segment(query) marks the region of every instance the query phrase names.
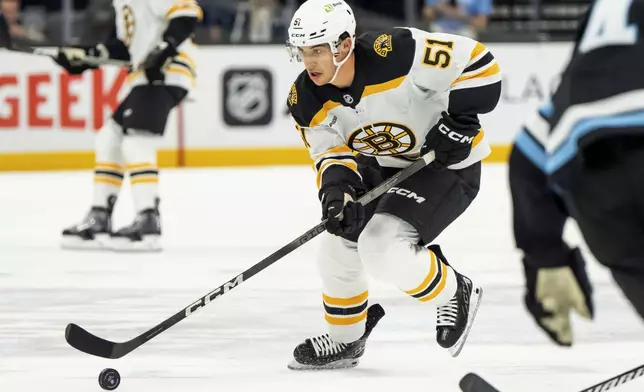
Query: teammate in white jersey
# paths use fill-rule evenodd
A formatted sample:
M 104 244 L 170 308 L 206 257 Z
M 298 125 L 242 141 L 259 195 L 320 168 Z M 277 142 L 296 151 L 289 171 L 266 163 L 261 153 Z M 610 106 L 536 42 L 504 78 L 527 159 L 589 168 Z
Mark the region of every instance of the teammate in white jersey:
M 426 246 L 467 209 L 479 190 L 481 161 L 490 151 L 477 116 L 496 108 L 501 93 L 501 76 L 497 61 L 485 46 L 471 39 L 455 35 L 430 33 L 412 28 L 399 28 L 388 31 L 367 33 L 355 39 L 356 22 L 351 8 L 342 0 L 309 0 L 295 13 L 289 29 L 289 45 L 291 56 L 303 62 L 306 68 L 293 85 L 288 100 L 290 111 L 315 164 L 323 217 L 329 220 L 318 260 L 323 284 L 323 305 L 329 333 L 307 339 L 295 349 L 291 369 L 342 368 L 356 366 L 363 353 L 367 337 L 384 312 L 379 305 L 368 306 L 367 272 L 376 279 L 391 283 L 418 301 L 437 306 L 437 342 L 454 356 L 459 354 L 474 319 L 482 293 L 481 288 L 450 266 L 438 245 Z M 364 206 L 354 202 L 361 195 L 432 149 L 437 156 L 434 162 L 371 204 Z M 468 239 L 462 238 L 462 245 L 467 247 Z
M 84 60 L 88 56 L 130 61 L 133 67 L 127 78 L 125 97 L 97 135 L 95 149 L 96 158 L 92 207 L 84 221 L 63 231 L 63 246 L 71 248 L 112 248 L 118 250 L 160 250 L 161 225 L 159 211 L 157 147 L 163 135 L 170 111 L 182 101 L 194 86 L 196 67 L 193 60 L 196 47 L 191 38 L 198 22 L 202 17 L 202 11 L 195 0 L 113 0 L 116 13 L 115 34 L 106 42 L 95 46 L 61 48 L 55 61 L 72 74 L 80 74 L 91 68 Z M 111 216 L 126 171 L 129 175 L 137 216 L 132 224 L 117 231 L 112 231 Z

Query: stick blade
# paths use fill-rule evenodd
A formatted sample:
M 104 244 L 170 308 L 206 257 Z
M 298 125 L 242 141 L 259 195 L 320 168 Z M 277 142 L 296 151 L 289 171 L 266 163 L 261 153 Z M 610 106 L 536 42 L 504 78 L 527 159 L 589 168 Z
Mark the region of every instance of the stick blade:
M 495 388 L 479 376 L 473 373 L 467 373 L 461 380 L 459 384 L 460 387 L 463 392 L 501 392 Z
M 68 344 L 80 351 L 88 354 L 104 358 L 113 359 L 120 357 L 115 356 L 115 349 L 116 343 L 103 339 L 92 334 L 76 324 L 71 323 L 67 325 L 65 333 L 65 338 Z

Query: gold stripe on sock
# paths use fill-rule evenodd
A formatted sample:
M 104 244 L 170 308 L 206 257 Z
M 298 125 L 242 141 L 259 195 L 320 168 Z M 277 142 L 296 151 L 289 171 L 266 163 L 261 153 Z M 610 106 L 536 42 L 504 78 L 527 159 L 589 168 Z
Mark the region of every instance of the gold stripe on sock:
M 142 176 L 140 177 L 131 178 L 130 180 L 130 184 L 133 185 L 145 183 L 158 183 L 159 181 L 158 176 Z
M 430 270 L 424 281 L 417 287 L 411 290 L 404 292 L 410 295 L 415 295 L 421 292 L 426 289 L 434 278 L 437 272 L 437 266 L 438 262 L 435 255 L 432 251 L 428 249 L 431 257 L 430 264 Z
M 96 162 L 95 165 L 95 170 L 113 170 L 121 172 L 123 171 L 123 165 L 115 163 L 105 162 Z
M 120 180 L 113 178 L 105 176 L 95 175 L 94 180 L 95 183 L 104 183 L 119 187 L 122 185 L 122 180 Z
M 323 295 L 323 299 L 326 304 L 331 306 L 335 305 L 336 306 L 346 306 L 359 305 L 365 301 L 368 297 L 368 290 L 356 296 L 349 298 L 342 298 L 330 297 L 324 294 Z
M 129 164 L 125 167 L 128 171 L 137 170 L 154 170 L 158 169 L 156 164 L 148 163 L 139 163 L 137 164 Z
M 424 302 L 430 301 L 440 294 L 443 290 L 446 284 L 447 280 L 448 270 L 447 266 L 443 262 L 441 270 L 442 274 L 439 284 L 427 295 L 419 299 L 419 301 Z
M 357 316 L 349 317 L 344 318 L 332 316 L 325 314 L 325 319 L 329 324 L 334 325 L 340 325 L 344 326 L 353 325 L 358 323 L 366 319 L 367 315 L 366 309 L 363 313 Z

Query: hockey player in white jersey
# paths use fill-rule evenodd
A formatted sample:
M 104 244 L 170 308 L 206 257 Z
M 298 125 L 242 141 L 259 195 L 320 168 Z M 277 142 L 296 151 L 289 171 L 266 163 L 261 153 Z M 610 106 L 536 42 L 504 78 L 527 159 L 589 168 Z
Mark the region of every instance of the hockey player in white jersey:
M 88 56 L 130 61 L 133 67 L 127 78 L 125 97 L 97 135 L 95 149 L 96 154 L 93 197 L 91 208 L 84 221 L 63 231 L 63 246 L 70 248 L 112 248 L 116 250 L 159 250 L 161 231 L 158 184 L 157 147 L 163 134 L 170 111 L 182 101 L 194 86 L 196 66 L 193 60 L 196 48 L 191 38 L 198 21 L 202 18 L 202 12 L 195 0 L 114 0 L 113 5 L 116 12 L 115 33 L 108 41 L 94 46 L 60 48 L 56 62 L 72 74 L 80 74 L 91 68 L 84 60 Z M 129 176 L 137 215 L 132 224 L 117 231 L 112 231 L 111 216 L 126 172 Z
M 447 261 L 438 245 L 426 246 L 467 209 L 479 191 L 481 160 L 491 152 L 477 115 L 496 108 L 501 92 L 501 74 L 495 58 L 485 46 L 469 38 L 446 34 L 435 34 L 411 28 L 401 28 L 355 36 L 356 22 L 351 8 L 341 0 L 308 0 L 294 15 L 289 30 L 289 47 L 292 58 L 302 61 L 306 68 L 293 85 L 288 98 L 290 112 L 315 164 L 323 217 L 329 219 L 318 259 L 323 285 L 323 307 L 329 333 L 307 339 L 295 348 L 291 369 L 342 368 L 356 366 L 364 351 L 366 339 L 385 311 L 378 305 L 368 306 L 367 274 L 394 285 L 426 306 L 433 303 L 437 308 L 436 338 L 438 343 L 456 357 L 462 348 L 478 308 L 482 290 Z M 433 163 L 366 207 L 354 202 L 361 195 L 432 149 L 437 157 Z M 460 242 L 467 247 L 467 237 Z

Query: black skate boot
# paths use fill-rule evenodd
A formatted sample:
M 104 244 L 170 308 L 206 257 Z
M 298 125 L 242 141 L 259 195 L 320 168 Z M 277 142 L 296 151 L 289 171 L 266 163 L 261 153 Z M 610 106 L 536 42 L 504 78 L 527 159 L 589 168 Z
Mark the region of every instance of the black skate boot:
M 385 314 L 384 310 L 379 304 L 375 304 L 368 308 L 365 332 L 359 340 L 348 344 L 334 342 L 328 334 L 318 336 L 307 339 L 296 347 L 294 351 L 294 361 L 288 365 L 288 368 L 294 370 L 320 370 L 352 368 L 359 364 L 359 359 L 364 353 L 366 342 L 370 334 L 379 321 Z
M 111 218 L 114 205 L 116 201 L 116 196 L 110 196 L 108 199 L 107 207 L 92 207 L 83 221 L 76 225 L 70 227 L 63 230 L 62 235 L 62 247 L 66 249 L 109 249 L 110 242 L 109 241 L 112 228 Z
M 116 251 L 138 251 L 145 252 L 158 251 L 162 250 L 160 241 L 161 235 L 161 222 L 159 210 L 159 200 L 158 197 L 154 208 L 143 210 L 139 213 L 132 224 L 117 231 L 111 235 L 112 248 Z
M 439 345 L 448 350 L 453 357 L 457 357 L 460 353 L 472 326 L 479 307 L 482 295 L 482 287 L 475 287 L 469 278 L 456 272 L 457 285 L 457 290 L 454 296 L 448 303 L 437 307 L 436 339 Z M 440 260 L 449 265 L 438 246 L 430 246 L 430 248 L 437 256 Z

